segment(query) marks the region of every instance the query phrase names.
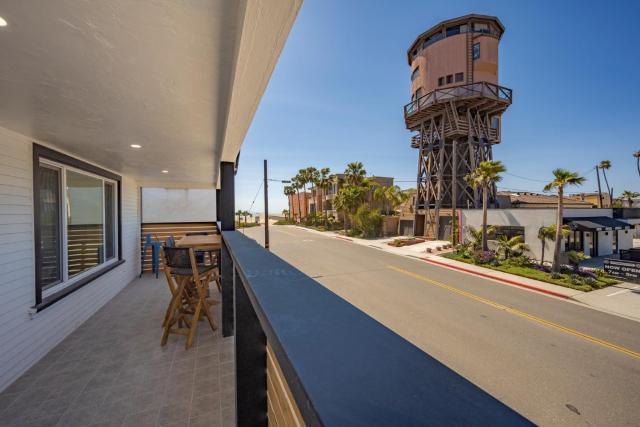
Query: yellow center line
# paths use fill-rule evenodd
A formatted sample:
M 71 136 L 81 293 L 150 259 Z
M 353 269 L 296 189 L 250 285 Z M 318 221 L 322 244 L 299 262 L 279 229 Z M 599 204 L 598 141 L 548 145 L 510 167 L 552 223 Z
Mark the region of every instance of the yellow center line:
M 493 307 L 527 319 L 545 326 L 576 336 L 608 348 L 625 354 L 635 358 L 640 359 L 640 353 L 595 337 L 589 335 L 585 333 L 572 329 L 550 321 L 521 311 L 486 298 L 477 295 L 448 285 L 443 283 L 403 269 L 392 265 L 387 265 L 387 268 L 414 278 L 424 282 L 450 291 Z

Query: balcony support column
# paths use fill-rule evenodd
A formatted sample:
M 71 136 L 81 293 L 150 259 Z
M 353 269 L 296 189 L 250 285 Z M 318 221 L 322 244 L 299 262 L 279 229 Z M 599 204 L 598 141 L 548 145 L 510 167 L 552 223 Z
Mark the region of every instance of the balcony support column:
M 222 333 L 223 337 L 228 337 L 234 335 L 234 269 L 233 262 L 226 244 L 223 239 L 221 251 L 220 268 L 222 291 Z M 226 231 L 233 231 L 235 228 L 235 220 L 234 216 L 235 208 L 234 179 L 235 172 L 234 170 L 235 166 L 233 162 L 220 162 L 221 189 L 217 192 L 220 196 L 215 196 L 220 199 L 216 209 L 219 213 L 218 219 L 221 224 L 221 230 Z
M 236 386 L 236 425 L 240 427 L 268 427 L 267 408 L 267 340 L 261 325 L 240 275 L 236 269 L 235 276 L 235 312 L 237 320 L 235 334 Z

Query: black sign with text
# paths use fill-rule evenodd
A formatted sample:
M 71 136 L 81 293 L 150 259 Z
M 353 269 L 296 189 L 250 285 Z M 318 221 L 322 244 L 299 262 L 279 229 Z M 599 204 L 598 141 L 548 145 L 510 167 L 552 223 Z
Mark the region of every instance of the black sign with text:
M 605 272 L 614 277 L 622 279 L 626 281 L 640 283 L 640 262 L 625 260 L 621 260 L 605 258 L 604 261 L 604 268 Z

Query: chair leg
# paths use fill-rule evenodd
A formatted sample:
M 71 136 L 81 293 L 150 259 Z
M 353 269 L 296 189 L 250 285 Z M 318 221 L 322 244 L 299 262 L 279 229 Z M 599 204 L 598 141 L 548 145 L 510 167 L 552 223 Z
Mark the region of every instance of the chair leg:
M 185 349 L 189 349 L 192 345 L 196 330 L 197 330 L 198 322 L 202 306 L 202 300 L 198 299 L 193 317 L 192 318 L 191 326 L 189 332 L 185 345 Z
M 173 295 L 169 308 L 170 308 L 170 317 L 164 326 L 163 334 L 161 340 L 161 346 L 166 345 L 169 333 L 171 332 L 171 327 L 180 319 L 179 310 L 179 304 L 181 304 L 181 300 L 182 294 L 185 288 L 186 280 L 183 280 L 181 283 L 179 288 L 175 295 Z

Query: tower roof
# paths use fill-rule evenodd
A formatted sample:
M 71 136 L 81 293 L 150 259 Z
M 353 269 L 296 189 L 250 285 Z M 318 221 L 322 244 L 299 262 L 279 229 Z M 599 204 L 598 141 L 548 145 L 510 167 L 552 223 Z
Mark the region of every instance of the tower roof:
M 408 61 L 411 65 L 411 52 L 427 38 L 439 32 L 443 31 L 444 28 L 458 24 L 464 24 L 467 22 L 475 20 L 480 21 L 491 21 L 495 23 L 499 30 L 498 38 L 500 38 L 506 29 L 497 16 L 494 16 L 478 14 L 469 14 L 440 22 L 418 36 L 410 46 L 407 52 Z

